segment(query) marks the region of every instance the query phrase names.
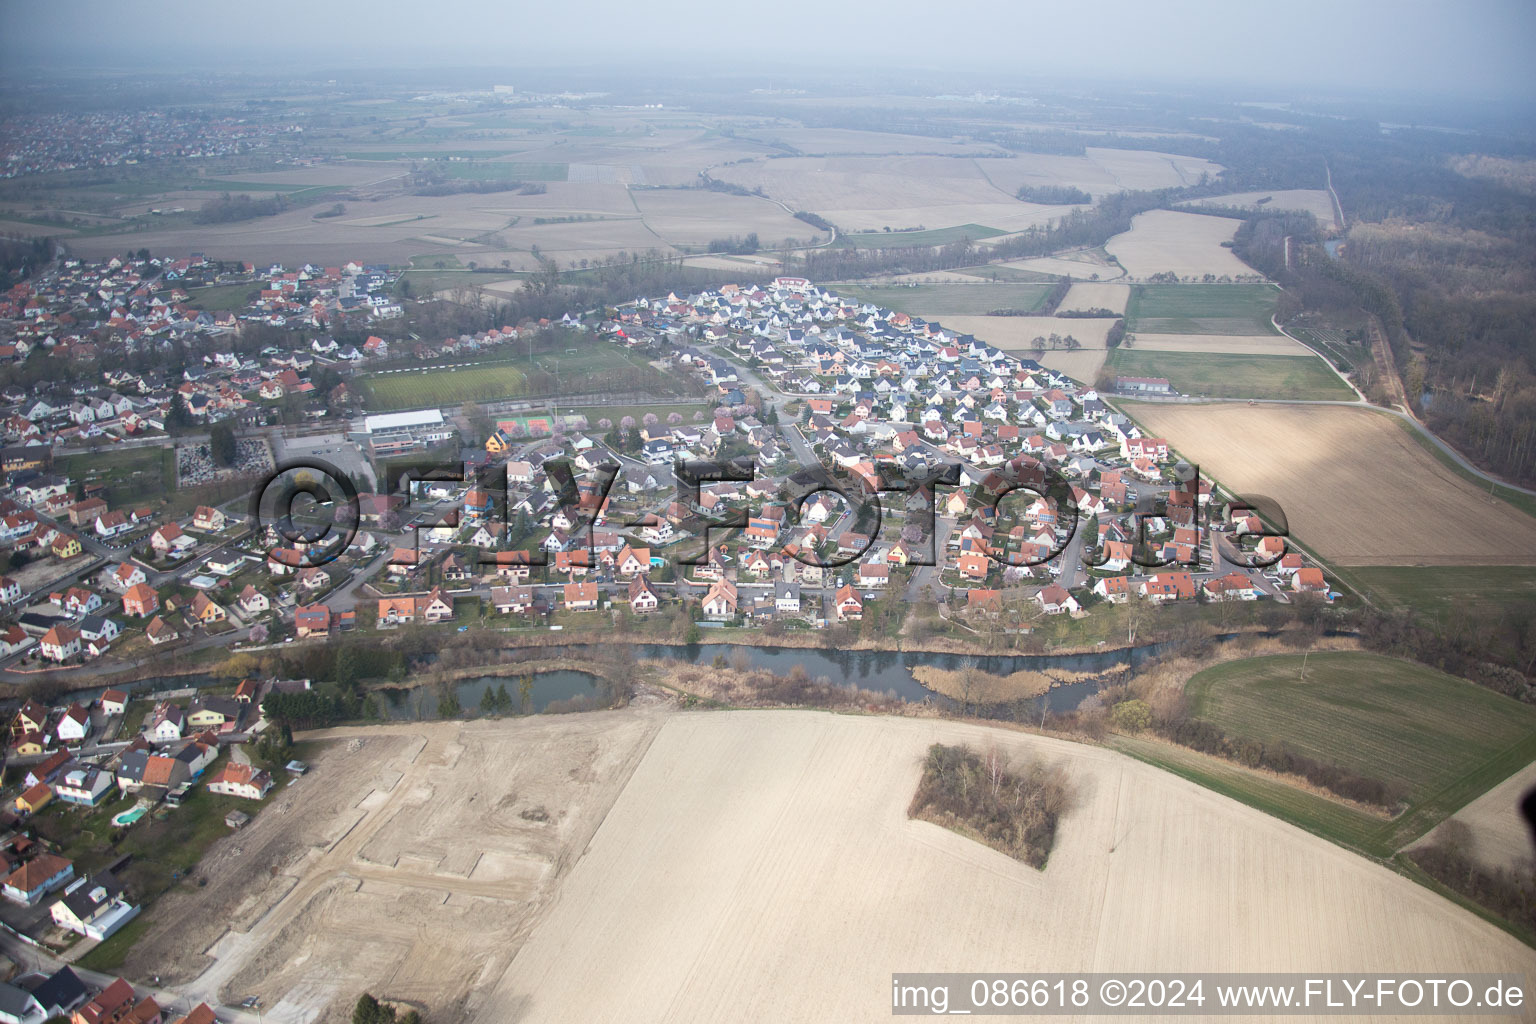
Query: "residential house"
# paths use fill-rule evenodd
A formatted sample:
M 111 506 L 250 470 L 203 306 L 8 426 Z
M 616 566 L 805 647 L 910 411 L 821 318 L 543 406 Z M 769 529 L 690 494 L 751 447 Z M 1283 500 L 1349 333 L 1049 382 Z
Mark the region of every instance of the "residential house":
M 150 622 L 146 628 L 146 637 L 152 645 L 157 646 L 167 643 L 173 642 L 179 638 L 179 632 L 157 614 Z
M 329 608 L 322 603 L 296 607 L 294 618 L 295 631 L 298 638 L 302 639 L 318 635 L 322 636 L 329 634 L 331 613 Z
M 702 609 L 706 618 L 716 621 L 727 621 L 735 618 L 738 606 L 737 586 L 728 580 L 719 580 L 712 584 L 702 603 Z
M 89 711 L 77 701 L 71 704 L 59 720 L 55 732 L 60 742 L 66 745 L 76 745 L 83 743 L 90 730 L 91 721 Z
M 647 578 L 642 575 L 637 575 L 630 583 L 628 589 L 628 598 L 632 610 L 641 615 L 656 610 L 660 602 L 659 597 Z
M 185 713 L 181 707 L 167 702 L 161 702 L 154 707 L 149 716 L 149 725 L 145 731 L 151 743 L 162 744 L 171 743 L 181 739 L 185 729 Z
M 61 927 L 97 941 L 106 939 L 138 914 L 139 909 L 124 897 L 122 884 L 109 872 L 100 872 L 93 876 L 78 878 L 65 889 L 63 896 L 50 907 L 50 915 L 55 923 Z
M 54 795 L 52 789 L 47 783 L 40 782 L 23 791 L 14 801 L 14 809 L 17 814 L 33 814 L 44 808 L 52 800 Z
M 143 584 L 147 581 L 147 576 L 141 567 L 131 562 L 122 562 L 114 569 L 111 575 L 111 586 L 120 593 L 124 593 L 136 585 Z
M 862 618 L 863 602 L 858 590 L 851 585 L 847 584 L 838 589 L 834 598 L 836 616 L 839 621 L 858 620 Z
M 72 862 L 62 857 L 52 854 L 43 853 L 17 868 L 4 879 L 2 891 L 5 896 L 14 902 L 27 905 L 34 905 L 45 895 L 61 887 L 74 877 L 74 868 Z
M 54 795 L 57 799 L 74 804 L 93 807 L 102 802 L 111 791 L 114 783 L 111 773 L 87 766 L 66 771 L 53 784 Z
M 71 627 L 61 625 L 52 627 L 40 638 L 39 644 L 41 656 L 50 660 L 61 663 L 72 657 L 79 655 L 82 650 L 81 635 L 79 631 Z
M 530 611 L 533 605 L 533 588 L 524 584 L 504 587 L 492 587 L 490 593 L 492 606 L 501 614 L 516 613 L 520 614 Z
M 225 514 L 219 509 L 200 505 L 194 512 L 192 523 L 194 529 L 206 532 L 220 532 L 224 530 L 227 522 Z
M 208 597 L 205 593 L 199 592 L 193 599 L 190 610 L 193 617 L 205 625 L 210 625 L 225 621 L 227 617 L 227 613 L 223 607 Z
M 253 584 L 248 583 L 241 592 L 237 600 L 237 604 L 242 612 L 247 616 L 259 615 L 270 610 L 270 600 L 265 594 L 255 588 Z
M 263 799 L 274 785 L 270 774 L 251 765 L 229 761 L 205 784 L 209 792 L 255 800 Z
M 1056 584 L 1052 584 L 1044 588 L 1036 594 L 1035 598 L 1045 614 L 1075 613 L 1080 610 L 1080 605 L 1071 595 L 1068 591 Z
M 574 611 L 597 609 L 599 594 L 597 583 L 566 583 L 563 589 L 563 600 L 565 608 Z
M 147 617 L 155 615 L 159 608 L 159 601 L 157 592 L 146 583 L 140 582 L 129 587 L 122 597 L 124 614 L 137 617 Z
M 174 557 L 195 546 L 195 541 L 184 533 L 176 523 L 168 523 L 154 530 L 149 538 L 151 547 L 158 557 Z

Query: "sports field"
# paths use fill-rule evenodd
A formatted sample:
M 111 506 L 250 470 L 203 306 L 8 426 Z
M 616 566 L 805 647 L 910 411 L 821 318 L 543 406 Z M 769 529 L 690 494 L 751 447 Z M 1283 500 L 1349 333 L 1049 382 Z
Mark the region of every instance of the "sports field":
M 1186 395 L 1241 399 L 1352 400 L 1355 393 L 1317 356 L 1255 355 L 1177 351 L 1144 351 L 1122 347 L 1112 351 L 1107 364 L 1118 375 L 1167 378 L 1175 390 Z
M 412 371 L 374 374 L 365 381 L 372 397 L 368 404 L 369 408 L 376 411 L 455 406 L 467 401 L 484 401 L 521 395 L 526 387 L 526 375 L 520 370 L 510 365 L 494 365 L 416 372 Z
M 1130 302 L 1126 308 L 1128 330 L 1145 333 L 1196 334 L 1274 334 L 1270 319 L 1274 312 L 1279 294 L 1273 287 L 1263 284 L 1145 284 L 1132 287 Z

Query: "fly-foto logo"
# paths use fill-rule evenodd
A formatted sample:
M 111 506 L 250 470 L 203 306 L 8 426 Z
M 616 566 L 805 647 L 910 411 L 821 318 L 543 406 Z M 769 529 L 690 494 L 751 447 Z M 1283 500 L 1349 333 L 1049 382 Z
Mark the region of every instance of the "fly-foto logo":
M 672 552 L 674 565 L 704 565 L 717 544 L 737 533 L 755 550 L 773 551 L 809 565 L 833 569 L 860 561 L 874 545 L 884 522 L 894 515 L 901 519 L 903 561 L 914 566 L 936 566 L 939 514 L 961 487 L 961 467 L 951 463 L 910 471 L 881 466 L 874 479 L 838 474 L 818 464 L 790 476 L 757 510 L 703 504 L 703 486 L 710 483 L 751 484 L 758 478 L 751 459 L 675 461 L 672 500 L 659 503 L 666 513 L 646 512 L 624 520 L 608 515 L 610 496 L 624 469 L 618 462 L 602 462 L 583 470 L 569 459 L 545 462 L 547 494 L 541 522 L 550 536 L 522 551 L 479 551 L 479 564 L 547 566 L 556 552 L 578 553 L 595 566 L 597 528 L 644 531 L 663 540 L 679 535 L 695 539 Z M 1070 548 L 1079 529 L 1086 529 L 1079 558 L 1087 568 L 1104 568 L 1113 556 L 1101 540 L 1098 517 L 1084 507 L 1086 495 L 1051 465 L 1019 459 L 988 474 L 972 487 L 961 508 L 983 535 L 965 538 L 966 550 L 1004 566 L 1027 568 L 1056 561 Z M 286 462 L 252 494 L 250 511 L 259 535 L 267 534 L 269 562 L 285 571 L 329 563 L 341 555 L 358 533 L 362 503 L 349 477 L 321 459 Z M 1137 497 L 1123 561 L 1144 568 L 1207 566 L 1208 505 L 1212 490 L 1195 465 L 1179 463 L 1170 487 Z M 507 478 L 506 466 L 490 467 L 468 479 L 461 464 L 390 468 L 383 494 L 399 496 L 399 513 L 412 516 L 408 528 L 419 539 L 422 531 L 459 532 L 462 503 L 429 520 L 421 515 L 466 490 L 479 497 L 471 511 L 481 520 L 492 518 L 499 504 L 503 523 L 511 524 L 518 493 Z M 1261 569 L 1278 563 L 1287 552 L 1288 523 L 1279 502 L 1262 495 L 1246 495 L 1226 501 L 1222 558 L 1242 568 Z M 858 528 L 826 555 L 793 539 L 801 527 L 840 501 Z M 1159 542 L 1171 523 L 1194 542 Z M 392 556 L 391 564 L 416 565 L 416 544 L 408 555 Z M 429 505 L 422 498 L 435 491 L 440 498 Z

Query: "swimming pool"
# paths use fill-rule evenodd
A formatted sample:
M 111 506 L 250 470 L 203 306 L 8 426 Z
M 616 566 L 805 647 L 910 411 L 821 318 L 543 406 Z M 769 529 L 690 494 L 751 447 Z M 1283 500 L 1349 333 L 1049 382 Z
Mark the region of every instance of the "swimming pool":
M 111 820 L 112 825 L 121 827 L 133 823 L 143 816 L 147 811 L 146 807 L 140 805 L 113 816 Z

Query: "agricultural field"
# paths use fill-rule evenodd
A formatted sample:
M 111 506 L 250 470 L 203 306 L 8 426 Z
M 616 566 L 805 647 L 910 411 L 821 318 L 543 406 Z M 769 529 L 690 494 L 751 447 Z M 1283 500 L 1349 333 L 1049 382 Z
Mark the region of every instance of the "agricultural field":
M 1386 606 L 1411 608 L 1436 618 L 1471 609 L 1491 610 L 1527 602 L 1536 605 L 1536 567 L 1524 565 L 1494 565 L 1469 566 L 1357 566 L 1345 571 L 1346 582 L 1369 598 Z
M 878 285 L 838 285 L 836 289 L 840 297 L 866 302 L 930 319 L 963 316 L 978 317 L 996 309 L 1034 310 L 1042 305 L 1051 291 L 1051 284 L 1036 282 L 988 282 L 961 279 L 930 284 Z
M 915 247 L 920 246 L 940 246 L 963 240 L 978 241 L 1008 233 L 1002 230 L 978 224 L 964 224 L 950 227 L 925 230 L 874 231 L 844 234 L 839 236 L 837 244 L 841 247 L 875 249 Z
M 1069 276 L 1077 280 L 1095 281 L 1120 279 L 1126 276 L 1125 270 L 1106 253 L 1097 250 L 1079 251 L 1052 256 L 1013 261 L 995 265 L 999 268 L 1015 269 L 1027 273 L 1037 273 L 1052 277 Z
M 1065 374 L 1082 384 L 1093 386 L 1105 362 L 1108 352 L 1102 348 L 1085 349 L 1074 351 L 1048 350 L 1037 360 L 1041 365 Z M 1029 358 L 1035 358 L 1033 352 L 1029 352 L 1025 354 Z
M 1021 186 L 1064 185 L 1081 189 L 1097 197 L 1123 190 L 1157 189 L 1193 184 L 1206 172 L 1215 177 L 1223 168 L 1200 158 L 1147 150 L 1124 150 L 1089 146 L 1082 156 L 1043 154 L 1021 152 L 1008 159 L 978 158 L 974 162 L 997 188 L 1013 196 Z
M 1321 961 L 1342 970 L 1383 970 L 1432 961 L 1442 970 L 1528 970 L 1531 952 L 1511 936 L 1406 878 L 1263 814 L 1113 752 L 1014 732 L 936 720 L 839 716 L 800 711 L 741 711 L 670 716 L 504 975 L 463 1017 L 474 1024 L 505 1020 L 510 1006 L 526 1021 L 630 1020 L 719 1021 L 723 1007 L 750 1006 L 754 1020 L 888 1020 L 890 973 L 915 959 L 934 971 L 974 970 L 979 962 L 1029 964 L 1032 970 L 1301 970 Z M 906 817 L 925 749 L 932 742 L 967 743 L 1019 763 L 1037 758 L 1061 766 L 1075 795 L 1045 869 L 1038 871 L 949 830 Z
M 761 188 L 767 196 L 794 209 L 815 212 L 838 226 L 840 232 L 859 233 L 904 229 L 935 230 L 982 224 L 998 234 L 1017 231 L 1058 218 L 1064 208 L 1022 203 L 1014 197 L 1013 190 L 1000 189 L 968 158 L 899 155 L 887 157 L 859 156 L 802 157 L 754 161 L 711 170 L 712 176 L 752 189 Z
M 1447 815 L 1508 775 L 1507 769 L 1488 779 L 1488 765 L 1502 766 L 1511 750 L 1528 751 L 1516 768 L 1536 757 L 1536 708 L 1420 664 L 1364 652 L 1320 651 L 1305 655 L 1274 655 L 1227 662 L 1197 673 L 1186 686 L 1191 716 L 1212 722 L 1232 737 L 1283 745 L 1297 753 L 1402 787 L 1414 812 L 1431 799 Z
M 1083 350 L 1096 350 L 1103 354 L 1108 331 L 1116 321 L 1108 318 L 1063 318 L 1036 316 L 989 317 L 985 316 L 946 316 L 938 319 L 945 328 L 974 336 L 1012 354 L 1033 358 L 1032 346 L 1035 338 L 1056 334 L 1064 338 L 1070 336 L 1076 339 Z
M 1514 774 L 1461 809 L 1448 820 L 1465 825 L 1471 832 L 1471 856 L 1485 865 L 1530 871 L 1534 854 L 1531 832 L 1521 811 L 1521 801 L 1536 784 L 1536 763 Z M 1443 823 L 1425 836 L 1423 843 L 1432 842 L 1442 834 L 1447 823 Z
M 1133 286 L 1127 308 L 1127 329 L 1139 333 L 1242 335 L 1275 335 L 1271 320 L 1280 292 L 1266 284 L 1201 284 L 1144 284 Z
M 1105 250 L 1118 261 L 1132 278 L 1144 278 L 1163 273 L 1171 273 L 1183 278 L 1198 278 L 1208 275 L 1238 277 L 1258 273 L 1221 244 L 1231 241 L 1240 222 L 1235 219 L 1163 210 L 1153 210 L 1135 216 L 1130 231 L 1114 236 L 1105 243 Z
M 1348 372 L 1351 368 L 1372 361 L 1372 355 L 1368 346 L 1352 343 L 1345 331 L 1334 327 L 1304 326 L 1292 322 L 1285 325 L 1286 333 L 1333 361 L 1341 370 Z
M 1283 506 L 1293 535 L 1325 558 L 1344 566 L 1440 565 L 1463 566 L 1536 565 L 1536 518 L 1472 485 L 1422 448 L 1394 417 L 1365 408 L 1338 406 L 1248 406 L 1236 404 L 1199 405 L 1117 402 L 1145 428 L 1163 438 L 1213 478 L 1237 492 L 1270 495 Z
M 384 372 L 369 375 L 364 381 L 370 397 L 368 409 L 381 412 L 432 407 L 455 407 L 466 401 L 486 401 L 499 398 L 515 397 L 524 393 L 527 382 L 525 373 L 516 367 L 503 364 L 437 370 Z
M 630 193 L 647 228 L 668 243 L 679 247 L 702 248 L 713 240 L 756 233 L 764 247 L 776 247 L 786 238 L 795 238 L 805 245 L 824 241 L 828 236 L 794 217 L 777 204 L 764 199 L 703 190 L 641 189 Z
M 1125 313 L 1130 297 L 1130 288 L 1124 285 L 1075 281 L 1058 307 L 1058 313 L 1104 309 L 1116 313 Z
M 1179 205 L 1196 208 L 1201 206 L 1232 207 L 1264 211 L 1282 210 L 1311 213 L 1325 230 L 1335 225 L 1335 216 L 1331 195 L 1324 189 L 1297 189 L 1265 192 L 1236 193 L 1186 201 Z
M 1308 347 L 1282 335 L 1227 335 L 1200 333 L 1186 334 L 1136 333 L 1129 347 L 1138 352 L 1179 352 L 1242 355 L 1270 355 L 1300 357 L 1315 359 L 1315 354 Z
M 1133 349 L 1122 346 L 1109 354 L 1108 366 L 1119 375 L 1168 378 L 1174 389 L 1185 395 L 1243 399 L 1332 400 L 1352 401 L 1357 397 L 1350 387 L 1333 372 L 1323 360 L 1314 355 L 1233 354 L 1216 351 L 1144 351 L 1138 338 Z

